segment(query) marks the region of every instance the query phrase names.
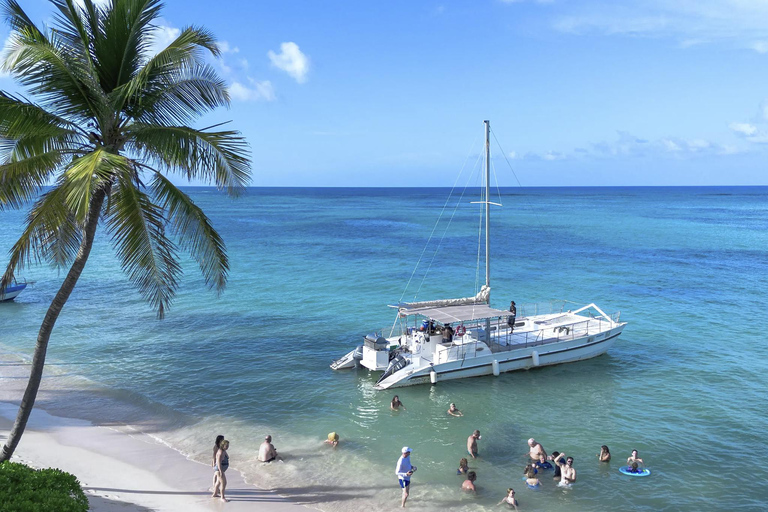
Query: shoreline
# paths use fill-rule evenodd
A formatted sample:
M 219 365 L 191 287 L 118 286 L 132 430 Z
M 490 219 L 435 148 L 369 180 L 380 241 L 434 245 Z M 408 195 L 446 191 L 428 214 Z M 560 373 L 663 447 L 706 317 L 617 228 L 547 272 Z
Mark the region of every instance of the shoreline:
M 228 472 L 227 503 L 210 497 L 212 470 L 206 465 L 192 460 L 149 435 L 141 432 L 129 433 L 113 428 L 98 426 L 84 420 L 51 415 L 42 409 L 34 408 L 25 432 L 12 460 L 38 468 L 54 467 L 73 474 L 78 478 L 90 502 L 90 510 L 106 512 L 126 511 L 133 512 L 184 510 L 188 512 L 261 510 L 262 511 L 299 512 L 308 508 L 272 491 L 260 489 L 246 482 L 241 473 L 233 469 Z M 6 441 L 19 405 L 8 401 L 0 401 L 0 442 Z

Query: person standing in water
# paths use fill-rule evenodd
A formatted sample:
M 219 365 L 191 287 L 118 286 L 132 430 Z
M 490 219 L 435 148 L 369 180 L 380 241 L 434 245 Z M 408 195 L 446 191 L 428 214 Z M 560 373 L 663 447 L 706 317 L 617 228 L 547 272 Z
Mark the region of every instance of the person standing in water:
M 480 430 L 476 430 L 467 438 L 467 450 L 473 459 L 479 456 L 477 444 L 477 441 L 481 439 Z
M 328 434 L 327 439 L 323 443 L 328 444 L 335 448 L 337 447 L 339 443 L 340 437 L 336 432 L 332 432 Z
M 499 505 L 506 504 L 512 507 L 517 511 L 518 509 L 518 502 L 515 496 L 515 492 L 513 488 L 509 488 L 505 497 L 502 501 L 497 504 Z
M 225 496 L 227 481 L 225 474 L 229 466 L 229 457 L 227 451 L 229 447 L 229 442 L 225 439 L 219 443 L 219 448 L 216 455 L 214 469 L 217 474 L 216 482 L 217 482 L 213 492 L 212 497 L 219 497 L 222 501 L 226 502 L 230 501 Z
M 221 443 L 224 439 L 224 435 L 218 435 L 215 440 L 212 456 L 211 467 L 216 467 L 216 457 Z M 213 477 L 212 491 L 213 493 L 212 497 L 218 497 L 217 493 L 216 495 L 218 484 L 218 471 L 214 470 Z
M 546 460 L 547 455 L 541 444 L 537 442 L 533 437 L 528 440 L 529 452 L 529 456 L 531 460 L 536 461 L 540 460 L 542 454 Z
M 564 454 L 561 454 L 557 462 L 561 470 L 561 474 L 562 476 L 559 485 L 564 486 L 568 486 L 576 481 L 576 470 L 573 466 L 574 457 L 569 457 Z M 566 457 L 565 463 L 561 463 L 562 457 Z
M 390 406 L 391 410 L 396 411 L 397 411 L 401 408 L 405 410 L 407 410 L 404 405 L 400 400 L 398 395 L 395 395 L 392 400 Z
M 410 458 L 411 450 L 408 446 L 402 448 L 401 452 L 402 454 L 397 463 L 396 468 L 396 473 L 400 486 L 402 489 L 402 496 L 401 507 L 404 508 L 409 494 L 410 479 L 417 468 L 411 464 Z
M 510 313 L 510 315 L 507 322 L 510 329 L 510 333 L 512 333 L 514 329 L 516 317 L 516 305 L 514 301 L 511 301 L 509 309 Z
M 467 475 L 467 479 L 462 484 L 462 491 L 476 492 L 476 488 L 474 483 L 476 479 L 476 472 L 470 470 Z
M 637 462 L 644 465 L 643 459 L 639 458 L 639 454 L 637 450 L 635 449 L 636 450 L 632 450 L 631 455 L 627 460 L 627 465 L 631 465 L 633 462 Z
M 609 462 L 611 458 L 611 453 L 610 455 L 609 449 L 607 445 L 603 445 L 602 444 L 600 453 L 597 456 L 600 462 Z

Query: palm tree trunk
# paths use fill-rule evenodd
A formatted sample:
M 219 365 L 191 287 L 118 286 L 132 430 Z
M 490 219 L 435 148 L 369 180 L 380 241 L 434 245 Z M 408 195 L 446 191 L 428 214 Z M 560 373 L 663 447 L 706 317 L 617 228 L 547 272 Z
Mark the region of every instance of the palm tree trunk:
M 56 321 L 59 315 L 75 286 L 85 266 L 91 250 L 102 207 L 106 194 L 106 190 L 99 190 L 93 196 L 90 204 L 88 216 L 83 236 L 78 253 L 65 279 L 47 311 L 39 331 L 32 362 L 29 380 L 21 402 L 15 422 L 7 440 L 0 454 L 0 462 L 10 459 L 14 452 L 24 432 L 28 420 L 36 399 L 44 368 L 48 342 Z

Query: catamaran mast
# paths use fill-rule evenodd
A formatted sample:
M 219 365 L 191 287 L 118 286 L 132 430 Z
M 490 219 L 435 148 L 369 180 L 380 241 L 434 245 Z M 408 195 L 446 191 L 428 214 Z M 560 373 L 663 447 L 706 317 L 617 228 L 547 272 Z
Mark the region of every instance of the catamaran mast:
M 486 269 L 485 284 L 490 289 L 490 148 L 489 135 L 490 127 L 489 120 L 484 120 L 485 130 L 485 161 L 486 165 L 485 188 L 485 265 Z M 488 300 L 490 302 L 490 296 Z

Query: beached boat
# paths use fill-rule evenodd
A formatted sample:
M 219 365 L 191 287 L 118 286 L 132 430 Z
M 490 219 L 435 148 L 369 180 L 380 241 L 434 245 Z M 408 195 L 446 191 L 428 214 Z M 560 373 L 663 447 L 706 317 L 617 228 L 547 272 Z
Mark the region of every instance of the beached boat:
M 16 283 L 6 287 L 0 294 L 0 302 L 11 301 L 15 299 L 27 286 L 27 283 Z
M 364 343 L 331 364 L 333 370 L 362 366 L 370 370 L 383 372 L 374 388 L 379 390 L 476 376 L 493 375 L 511 371 L 584 360 L 603 354 L 612 346 L 626 324 L 619 321 L 620 313 L 606 314 L 595 303 L 567 309 L 568 302 L 552 303 L 546 312 L 538 306 L 518 306 L 513 327 L 510 311 L 490 307 L 490 206 L 497 203 L 490 202 L 490 159 L 489 122 L 485 120 L 485 193 L 481 202 L 485 205 L 485 284 L 477 295 L 464 298 L 394 304 L 389 306 L 398 309 L 397 320 L 386 337 L 375 333 L 365 337 Z

